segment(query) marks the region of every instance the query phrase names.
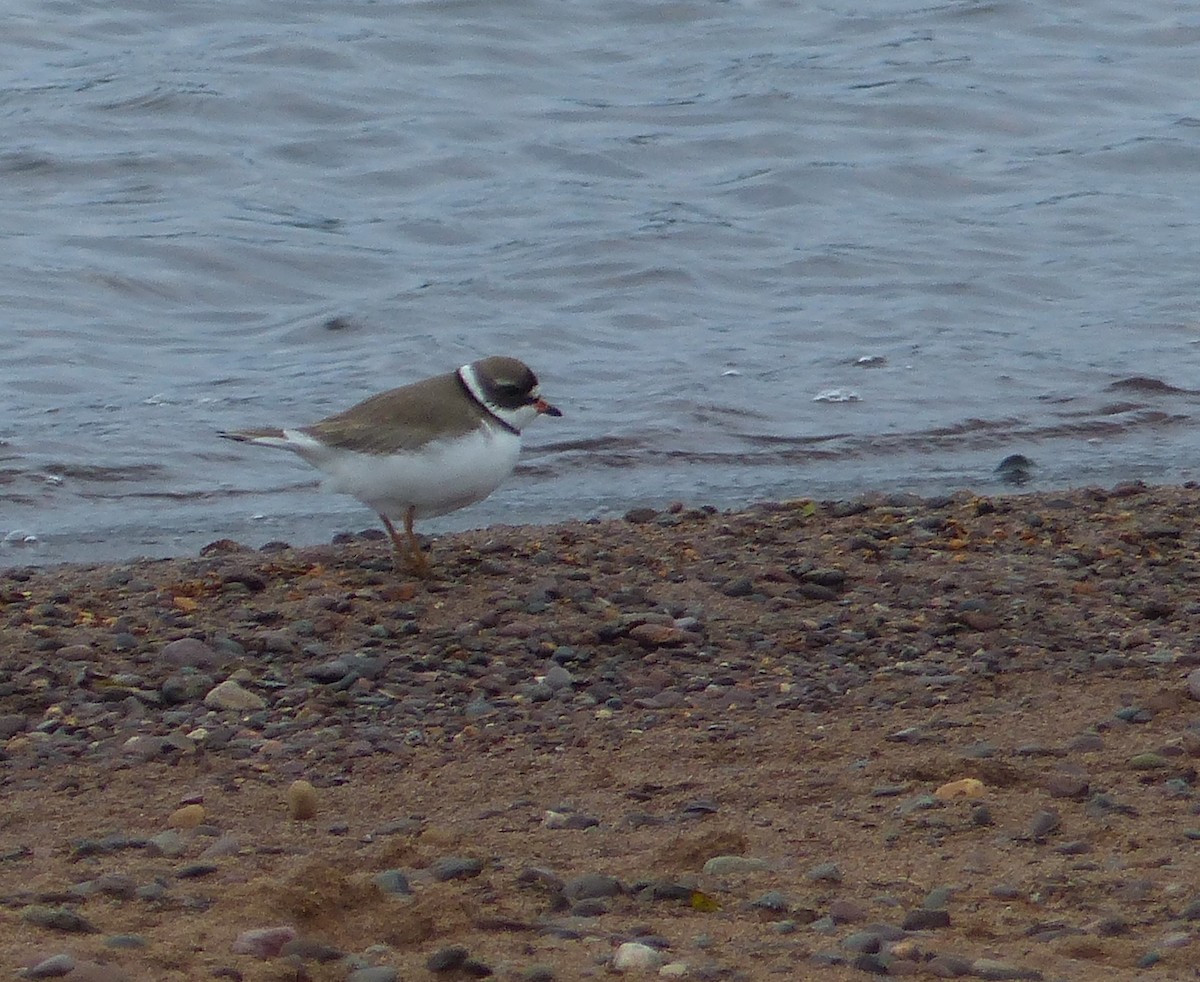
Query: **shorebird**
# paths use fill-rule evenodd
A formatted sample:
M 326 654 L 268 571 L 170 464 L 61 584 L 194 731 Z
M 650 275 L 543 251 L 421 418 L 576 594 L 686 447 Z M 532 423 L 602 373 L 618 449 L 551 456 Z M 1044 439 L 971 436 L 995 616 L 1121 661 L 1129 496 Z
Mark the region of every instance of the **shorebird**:
M 429 576 L 429 565 L 412 528 L 416 520 L 446 514 L 488 497 L 514 469 L 519 456 L 522 429 L 541 415 L 562 416 L 561 411 L 541 397 L 537 377 L 527 365 L 512 357 L 490 356 L 447 373 L 374 395 L 350 408 L 310 425 L 291 429 L 262 428 L 219 433 L 226 439 L 291 451 L 325 474 L 324 487 L 353 496 L 377 512 L 393 544 L 398 565 L 406 563 L 420 576 Z M 402 522 L 406 538 L 402 539 L 394 523 Z

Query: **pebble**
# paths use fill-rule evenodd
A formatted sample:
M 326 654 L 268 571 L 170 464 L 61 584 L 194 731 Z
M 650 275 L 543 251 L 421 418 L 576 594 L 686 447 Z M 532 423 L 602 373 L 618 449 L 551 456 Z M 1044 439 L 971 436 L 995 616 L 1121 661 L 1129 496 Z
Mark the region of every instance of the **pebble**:
M 864 953 L 875 953 L 881 950 L 883 940 L 876 931 L 869 930 L 855 931 L 842 940 L 842 947 L 849 951 Z
M 847 923 L 855 923 L 866 918 L 866 910 L 856 902 L 845 899 L 836 899 L 829 904 L 828 915 L 834 923 L 840 924 Z
M 450 945 L 437 950 L 428 957 L 425 964 L 428 970 L 435 973 L 456 971 L 464 965 L 469 956 L 469 950 L 463 945 Z
M 144 936 L 137 934 L 119 934 L 110 936 L 105 939 L 105 946 L 116 949 L 138 949 L 145 948 L 148 943 Z
M 383 893 L 391 895 L 411 895 L 412 891 L 406 875 L 398 869 L 389 869 L 376 874 L 371 880 Z
M 759 858 L 736 855 L 719 855 L 711 858 L 704 864 L 703 872 L 708 875 L 715 876 L 732 875 L 762 871 L 769 868 L 769 863 L 765 860 Z
M 284 945 L 296 939 L 298 935 L 296 929 L 288 925 L 246 930 L 239 934 L 231 946 L 231 951 L 236 954 L 246 954 L 264 960 L 278 957 Z
M 161 856 L 171 858 L 176 858 L 182 855 L 186 849 L 186 845 L 177 831 L 170 829 L 151 838 L 146 844 L 146 851 L 153 856 Z
M 810 868 L 806 875 L 807 879 L 813 882 L 842 883 L 842 874 L 836 863 L 830 862 L 824 862 Z
M 618 947 L 612 958 L 612 970 L 618 973 L 657 971 L 665 962 L 664 956 L 656 949 L 648 945 L 637 942 L 625 942 Z
M 469 857 L 445 857 L 435 861 L 430 868 L 431 875 L 439 882 L 476 877 L 481 873 L 484 867 L 483 860 Z
M 911 909 L 903 920 L 901 926 L 903 930 L 912 931 L 939 929 L 950 926 L 950 915 L 948 911 L 942 908 L 922 908 Z
M 235 855 L 241 850 L 241 841 L 234 835 L 223 835 L 202 851 L 199 858 L 203 860 L 210 860 L 227 856 Z
M 1049 834 L 1058 829 L 1061 824 L 1061 815 L 1054 809 L 1043 809 L 1035 813 L 1030 823 L 1030 836 L 1035 840 L 1042 840 Z
M 21 919 L 36 926 L 67 933 L 95 933 L 96 929 L 86 918 L 69 908 L 59 906 L 32 905 L 22 908 Z
M 63 977 L 73 972 L 77 964 L 75 958 L 68 953 L 60 953 L 49 957 L 26 969 L 21 972 L 22 977 L 32 979 L 46 979 Z
M 927 810 L 939 807 L 941 803 L 933 794 L 921 794 L 905 801 L 896 806 L 895 815 L 902 817 L 908 816 L 919 811 Z
M 183 638 L 166 644 L 161 648 L 158 658 L 165 663 L 180 668 L 201 668 L 206 669 L 218 667 L 222 659 L 214 649 L 200 640 L 192 638 Z
M 292 782 L 288 788 L 286 796 L 286 807 L 288 818 L 297 821 L 302 821 L 314 818 L 318 810 L 318 797 L 316 789 L 309 781 L 300 779 Z
M 976 977 L 987 980 L 1029 980 L 1035 982 L 1042 979 L 1043 975 L 1039 970 L 1025 969 L 995 959 L 980 958 L 971 963 L 971 974 Z
M 1186 681 L 1186 686 L 1188 694 L 1193 700 L 1200 700 L 1200 668 L 1192 670 L 1188 675 Z
M 250 711 L 265 708 L 266 704 L 262 697 L 245 689 L 237 682 L 232 679 L 228 679 L 216 686 L 207 693 L 204 699 L 204 705 L 213 709 L 243 711 Z
M 934 956 L 925 966 L 927 972 L 936 978 L 958 978 L 972 974 L 972 963 L 970 959 L 953 954 L 941 953 Z
M 206 814 L 204 806 L 199 804 L 189 804 L 176 809 L 168 818 L 166 823 L 169 828 L 180 829 L 194 829 L 204 821 Z
M 789 903 L 785 895 L 781 891 L 773 890 L 765 893 L 751 903 L 752 907 L 777 913 L 787 911 L 789 907 Z
M 963 778 L 940 785 L 934 792 L 934 796 L 943 801 L 963 798 L 968 799 L 975 799 L 983 796 L 986 790 L 983 782 L 975 778 Z
M 622 891 L 621 883 L 615 877 L 598 873 L 588 873 L 573 878 L 565 882 L 562 889 L 563 895 L 569 900 L 575 901 L 579 900 L 610 897 L 619 895 Z
M 1046 788 L 1051 797 L 1059 798 L 1078 799 L 1086 798 L 1090 788 L 1089 781 L 1084 775 L 1071 772 L 1056 772 L 1047 779 Z

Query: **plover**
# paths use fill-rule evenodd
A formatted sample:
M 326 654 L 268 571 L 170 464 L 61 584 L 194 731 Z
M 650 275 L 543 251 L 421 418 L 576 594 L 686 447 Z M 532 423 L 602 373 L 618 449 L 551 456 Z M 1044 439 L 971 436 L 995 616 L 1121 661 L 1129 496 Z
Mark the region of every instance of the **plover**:
M 355 497 L 378 513 L 390 537 L 399 562 L 407 561 L 415 572 L 426 577 L 430 569 L 412 527 L 415 520 L 442 515 L 481 500 L 491 494 L 514 469 L 519 455 L 522 429 L 540 415 L 561 416 L 561 411 L 540 396 L 537 376 L 522 362 L 512 357 L 492 356 L 470 363 L 457 370 L 375 395 L 344 411 L 307 426 L 291 429 L 254 429 L 220 433 L 226 439 L 292 451 L 325 474 L 324 487 Z M 402 522 L 407 540 L 402 539 L 393 522 Z

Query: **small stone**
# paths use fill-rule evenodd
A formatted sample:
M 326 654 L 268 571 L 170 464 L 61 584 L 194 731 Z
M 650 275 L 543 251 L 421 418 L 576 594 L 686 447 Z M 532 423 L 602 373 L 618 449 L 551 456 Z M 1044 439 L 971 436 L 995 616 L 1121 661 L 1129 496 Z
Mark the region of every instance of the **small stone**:
M 946 908 L 956 892 L 956 888 L 943 886 L 931 889 L 923 900 L 921 907 L 928 909 L 941 909 Z
M 196 668 L 214 668 L 221 662 L 221 658 L 213 648 L 198 639 L 190 638 L 183 638 L 164 645 L 159 654 L 159 659 L 166 664 L 181 668 L 185 667 Z
M 983 782 L 975 778 L 963 778 L 940 785 L 934 792 L 935 797 L 942 801 L 958 799 L 976 799 L 982 797 L 986 790 Z
M 408 880 L 404 873 L 397 869 L 389 869 L 375 875 L 371 880 L 381 892 L 391 895 L 410 895 L 412 891 Z
M 673 626 L 645 623 L 633 627 L 629 632 L 629 637 L 644 648 L 651 649 L 666 647 L 676 647 L 687 642 L 688 638 L 686 633 Z
M 450 945 L 437 950 L 426 959 L 426 968 L 430 971 L 435 973 L 456 971 L 462 967 L 469 957 L 469 951 L 464 945 Z
M 1200 668 L 1192 670 L 1188 675 L 1186 681 L 1186 686 L 1188 694 L 1192 699 L 1200 700 Z
M 171 858 L 176 858 L 182 855 L 187 847 L 177 831 L 172 829 L 163 832 L 151 838 L 146 844 L 146 852 L 153 856 L 161 856 Z
M 1146 752 L 1135 755 L 1129 759 L 1128 766 L 1134 770 L 1147 770 L 1164 769 L 1170 766 L 1168 760 L 1160 754 L 1153 752 Z
M 166 823 L 169 828 L 180 829 L 194 829 L 204 821 L 206 814 L 204 806 L 199 804 L 189 804 L 176 809 L 168 818 Z
M 204 706 L 213 709 L 243 711 L 250 711 L 264 708 L 266 703 L 260 696 L 245 689 L 236 681 L 229 679 L 219 684 L 207 693 L 204 699 Z
M 985 958 L 980 958 L 971 963 L 971 974 L 981 979 L 990 980 L 1029 980 L 1035 982 L 1042 979 L 1043 975 L 1039 970 L 1025 969 L 997 960 Z
M 67 933 L 95 933 L 96 930 L 86 918 L 69 908 L 59 906 L 31 905 L 22 909 L 21 919 L 36 926 Z
M 774 913 L 787 912 L 789 905 L 786 897 L 781 891 L 773 890 L 765 893 L 757 899 L 752 902 L 751 906 L 758 909 L 769 911 Z
M 865 953 L 857 955 L 852 963 L 852 967 L 858 971 L 876 975 L 889 975 L 889 960 L 884 956 L 874 953 Z
M 959 978 L 971 974 L 972 964 L 970 959 L 958 955 L 942 953 L 935 956 L 926 964 L 926 971 L 931 975 L 937 978 Z
M 751 596 L 754 592 L 754 588 L 753 581 L 747 577 L 738 577 L 728 581 L 720 588 L 722 593 L 732 598 L 738 598 Z
M 144 936 L 137 934 L 119 934 L 110 936 L 105 939 L 105 946 L 116 949 L 141 949 L 146 947 L 148 943 Z
M 482 860 L 469 857 L 445 857 L 434 862 L 430 867 L 430 871 L 435 880 L 442 882 L 458 879 L 473 878 L 482 872 L 484 865 Z
M 558 664 L 554 664 L 547 670 L 543 679 L 544 684 L 556 692 L 570 688 L 574 682 L 574 677 L 570 671 Z
M 211 875 L 217 872 L 219 868 L 217 865 L 209 863 L 195 863 L 184 866 L 175 872 L 176 879 L 196 879 Z
M 22 977 L 29 979 L 46 979 L 63 977 L 73 972 L 77 964 L 75 958 L 68 953 L 59 953 L 43 960 L 21 972 Z
M 1082 799 L 1088 795 L 1090 786 L 1087 778 L 1080 774 L 1068 772 L 1058 772 L 1050 776 L 1047 781 L 1047 790 L 1051 797 L 1059 798 Z
M 296 939 L 297 931 L 292 926 L 284 925 L 280 926 L 247 930 L 240 933 L 231 946 L 231 951 L 236 954 L 246 954 L 264 960 L 278 957 L 284 945 Z
M 567 880 L 563 887 L 562 894 L 569 900 L 573 901 L 597 898 L 604 898 L 618 895 L 623 891 L 620 882 L 614 877 L 597 873 L 589 873 Z
M 882 949 L 882 939 L 877 932 L 870 930 L 863 930 L 852 933 L 842 940 L 842 947 L 849 951 L 863 953 L 876 953 Z
M 16 714 L 0 715 L 0 741 L 5 741 L 18 734 L 24 732 L 29 724 L 29 722 L 25 716 Z
M 209 860 L 238 854 L 241 849 L 241 842 L 235 835 L 223 835 L 202 851 L 199 858 L 203 860 Z
M 1104 748 L 1103 737 L 1097 732 L 1089 730 L 1081 733 L 1068 742 L 1067 749 L 1073 752 L 1085 753 L 1098 751 Z
M 758 858 L 735 855 L 719 855 L 711 858 L 704 864 L 703 872 L 708 875 L 717 876 L 741 874 L 762 871 L 769 868 L 769 863 L 765 860 Z
M 842 874 L 836 863 L 830 862 L 825 862 L 817 865 L 808 870 L 806 875 L 808 880 L 815 882 L 819 882 L 838 883 L 842 882 Z
M 312 819 L 318 812 L 318 797 L 316 789 L 309 781 L 303 779 L 294 781 L 289 785 L 286 796 L 287 815 L 291 820 L 302 821 Z
M 828 915 L 835 924 L 857 923 L 866 917 L 866 910 L 856 902 L 845 899 L 836 899 L 829 904 Z
M 137 885 L 133 877 L 125 874 L 110 872 L 101 875 L 91 882 L 95 892 L 120 899 L 131 899 L 136 895 Z
M 1056 809 L 1044 809 L 1037 812 L 1033 817 L 1030 824 L 1030 834 L 1033 839 L 1038 840 L 1044 839 L 1050 833 L 1058 829 L 1061 823 L 1061 818 Z
M 941 807 L 941 801 L 931 794 L 922 794 L 907 800 L 896 806 L 895 813 L 902 818 L 920 811 Z
M 907 931 L 930 930 L 948 927 L 950 923 L 950 915 L 946 909 L 922 908 L 910 910 L 901 924 L 902 929 Z
M 612 970 L 619 973 L 656 971 L 663 965 L 665 960 L 661 952 L 648 945 L 637 942 L 626 942 L 618 947 L 612 959 Z

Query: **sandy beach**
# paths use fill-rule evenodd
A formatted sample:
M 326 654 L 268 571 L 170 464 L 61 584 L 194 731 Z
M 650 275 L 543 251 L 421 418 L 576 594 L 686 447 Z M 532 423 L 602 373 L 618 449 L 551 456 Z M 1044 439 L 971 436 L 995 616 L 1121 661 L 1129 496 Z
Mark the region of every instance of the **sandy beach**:
M 371 536 L 305 549 L 215 543 L 194 558 L 2 571 L 0 586 L 0 967 L 33 978 L 80 980 L 353 980 L 494 978 L 542 982 L 614 976 L 746 980 L 866 977 L 1101 980 L 1195 978 L 1200 904 L 1200 816 L 1195 787 L 1200 741 L 1198 498 L 1195 488 L 1128 486 L 1031 495 L 795 501 L 724 512 L 682 504 L 613 521 L 486 529 L 433 540 L 434 582 L 394 573 L 386 542 Z

